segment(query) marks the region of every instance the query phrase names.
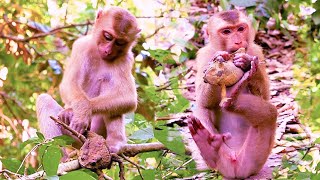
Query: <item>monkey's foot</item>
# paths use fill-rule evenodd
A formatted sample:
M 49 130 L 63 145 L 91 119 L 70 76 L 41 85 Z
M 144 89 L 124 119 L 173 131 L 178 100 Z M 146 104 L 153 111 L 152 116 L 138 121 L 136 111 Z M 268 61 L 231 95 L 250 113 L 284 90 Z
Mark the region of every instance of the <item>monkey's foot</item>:
M 192 115 L 188 121 L 188 126 L 191 134 L 200 151 L 201 155 L 208 165 L 212 168 L 216 168 L 216 162 L 218 161 L 219 157 L 219 150 L 222 144 L 226 140 L 231 138 L 231 137 L 230 133 L 222 134 L 211 134 L 201 123 L 198 119 L 193 116 Z

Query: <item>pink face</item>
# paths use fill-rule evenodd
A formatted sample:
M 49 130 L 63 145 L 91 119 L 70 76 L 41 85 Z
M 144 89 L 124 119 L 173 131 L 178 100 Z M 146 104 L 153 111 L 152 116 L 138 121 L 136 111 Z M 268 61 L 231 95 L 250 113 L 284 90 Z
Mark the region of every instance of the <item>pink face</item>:
M 222 28 L 218 30 L 218 33 L 222 43 L 224 49 L 222 49 L 227 51 L 230 53 L 237 51 L 240 48 L 247 48 L 248 44 L 248 26 L 246 23 L 242 23 L 240 24 L 227 26 Z
M 103 60 L 111 61 L 117 58 L 125 53 L 125 50 L 127 46 L 128 42 L 124 39 L 114 37 L 112 34 L 106 31 L 102 31 L 101 33 L 101 37 L 99 38 L 98 45 L 99 54 Z

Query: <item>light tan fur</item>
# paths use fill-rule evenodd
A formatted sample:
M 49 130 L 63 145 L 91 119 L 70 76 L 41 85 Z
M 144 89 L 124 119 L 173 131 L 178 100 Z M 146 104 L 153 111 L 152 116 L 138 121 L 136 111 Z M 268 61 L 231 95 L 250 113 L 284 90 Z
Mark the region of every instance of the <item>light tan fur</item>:
M 137 26 L 136 18 L 125 10 L 118 7 L 111 7 L 98 12 L 96 20 L 92 32 L 88 35 L 80 38 L 74 42 L 70 59 L 66 67 L 62 81 L 60 85 L 60 94 L 62 99 L 65 104 L 65 109 L 53 112 L 48 109 L 48 105 L 57 105 L 54 100 L 46 95 L 39 96 L 37 103 L 38 118 L 40 123 L 40 129 L 45 136 L 49 138 L 63 134 L 66 134 L 56 125 L 52 124 L 52 120 L 48 119 L 50 115 L 57 116 L 65 122 L 72 128 L 81 133 L 88 129 L 106 137 L 111 152 L 117 152 L 126 141 L 124 118 L 124 114 L 135 110 L 137 105 L 137 96 L 134 79 L 131 73 L 133 67 L 134 59 L 131 49 L 134 44 L 140 30 Z M 53 134 L 49 135 L 52 130 Z

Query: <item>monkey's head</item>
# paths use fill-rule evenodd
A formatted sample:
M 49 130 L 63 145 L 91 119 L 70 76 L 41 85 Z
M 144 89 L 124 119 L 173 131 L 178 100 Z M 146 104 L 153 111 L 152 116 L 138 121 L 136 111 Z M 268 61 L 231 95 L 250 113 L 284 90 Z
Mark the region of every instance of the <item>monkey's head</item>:
M 252 26 L 252 24 L 248 17 L 243 13 L 239 11 L 235 10 L 226 11 L 220 12 L 216 14 L 210 18 L 208 23 L 207 32 L 209 36 L 211 46 L 215 49 L 221 51 L 226 51 L 232 53 L 236 51 L 240 48 L 247 48 L 248 44 L 254 43 L 255 32 Z
M 131 48 L 133 44 L 137 38 L 139 33 L 142 30 L 138 28 L 138 24 L 135 17 L 128 11 L 118 7 L 112 7 L 106 8 L 98 11 L 93 29 L 93 37 L 97 44 L 99 53 L 103 60 L 111 61 L 116 59 L 121 56 L 126 55 Z

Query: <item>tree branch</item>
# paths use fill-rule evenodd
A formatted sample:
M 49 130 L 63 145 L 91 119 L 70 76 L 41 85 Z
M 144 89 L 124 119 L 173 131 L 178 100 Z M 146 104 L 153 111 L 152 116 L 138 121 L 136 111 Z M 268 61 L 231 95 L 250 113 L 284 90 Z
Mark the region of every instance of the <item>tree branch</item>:
M 56 118 L 52 116 L 50 116 L 51 119 L 60 125 L 65 129 L 72 133 L 73 135 L 80 139 L 83 144 L 86 140 L 85 136 L 84 136 L 76 131 L 72 129 L 67 125 L 61 121 Z
M 0 38 L 14 40 L 12 41 L 21 42 L 29 42 L 31 40 L 41 38 L 50 35 L 52 35 L 64 29 L 72 28 L 80 26 L 85 26 L 92 25 L 93 23 L 89 21 L 88 22 L 79 24 L 72 24 L 55 28 L 53 29 L 48 32 L 36 34 L 33 36 L 25 38 L 20 38 L 16 36 L 7 35 L 3 34 L 0 34 Z
M 162 150 L 166 150 L 167 148 L 161 143 L 146 143 L 142 144 L 127 144 L 123 146 L 120 150 L 118 154 L 123 154 L 127 156 L 132 157 L 140 153 L 155 151 Z

